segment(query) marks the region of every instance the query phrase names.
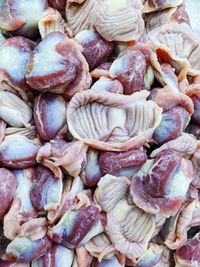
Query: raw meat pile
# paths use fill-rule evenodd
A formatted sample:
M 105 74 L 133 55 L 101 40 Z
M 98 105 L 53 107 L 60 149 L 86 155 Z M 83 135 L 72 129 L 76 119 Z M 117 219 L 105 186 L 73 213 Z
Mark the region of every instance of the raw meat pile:
M 200 37 L 193 32 L 183 0 L 48 0 L 0 0 L 0 7 L 0 103 L 0 267 L 121 267 L 125 266 L 144 267 L 200 267 L 200 200 L 199 196 L 200 182 Z

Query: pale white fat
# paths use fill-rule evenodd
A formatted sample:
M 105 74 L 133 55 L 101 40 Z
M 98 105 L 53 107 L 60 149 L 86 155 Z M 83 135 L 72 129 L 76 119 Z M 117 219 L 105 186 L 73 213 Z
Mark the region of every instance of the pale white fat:
M 40 76 L 43 74 L 47 75 L 56 72 L 61 71 L 63 68 L 63 63 L 62 65 L 63 58 L 56 50 L 56 45 L 62 40 L 61 36 L 55 35 L 50 35 L 52 36 L 48 38 L 43 40 L 40 44 L 37 51 L 34 55 L 34 62 L 32 70 L 30 72 L 29 76 Z
M 35 26 L 39 25 L 38 24 L 38 22 L 42 16 L 42 14 L 45 8 L 45 2 L 44 0 L 40 0 L 28 1 L 24 0 L 26 1 L 16 1 L 16 10 L 18 10 L 21 15 L 25 20 L 28 27 Z
M 82 44 L 86 44 L 93 40 L 97 37 L 97 33 L 92 30 L 84 30 L 80 32 L 75 36 L 75 40 L 79 43 Z
M 29 58 L 29 53 L 27 52 L 22 52 L 17 49 L 17 48 L 9 46 L 1 46 L 0 49 L 0 68 L 5 69 L 12 78 L 13 79 L 17 81 L 24 79 L 24 71 L 25 65 L 26 65 Z
M 18 170 L 14 172 L 14 173 L 17 179 L 17 188 L 15 193 L 15 197 L 19 197 L 21 200 L 21 212 L 30 212 L 33 208 L 32 203 L 30 197 L 30 192 L 32 185 L 32 183 L 30 179 L 24 175 L 24 171 L 20 170 Z
M 189 185 L 191 181 L 191 180 L 186 177 L 182 171 L 178 171 L 171 179 L 170 178 L 166 184 L 165 189 L 165 194 L 166 194 L 168 198 L 173 197 L 179 196 L 180 197 L 185 197 L 186 194 L 188 190 Z

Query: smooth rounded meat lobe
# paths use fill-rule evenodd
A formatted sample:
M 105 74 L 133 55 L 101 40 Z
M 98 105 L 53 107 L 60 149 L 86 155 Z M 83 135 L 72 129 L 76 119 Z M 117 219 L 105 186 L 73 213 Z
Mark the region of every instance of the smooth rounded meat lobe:
M 122 169 L 130 167 L 137 167 L 143 165 L 147 159 L 147 157 L 146 153 L 140 150 L 129 150 L 131 151 L 117 153 L 113 152 L 101 152 L 100 158 L 99 161 L 101 169 L 104 172 L 102 173 L 107 173 L 111 174 L 116 175 L 116 173 Z
M 193 96 L 191 97 L 194 104 L 194 112 L 192 116 L 192 121 L 198 125 L 200 126 L 200 100 L 197 96 Z
M 97 32 L 90 30 L 85 30 L 78 33 L 75 37 L 75 39 L 81 44 L 83 48 L 83 52 L 82 52 L 86 59 L 89 65 L 91 71 L 98 66 L 104 61 L 106 60 L 106 59 L 114 49 L 114 43 L 110 42 L 107 41 L 100 36 Z
M 98 93 L 102 91 L 103 90 L 113 93 L 119 94 L 123 94 L 123 87 L 122 83 L 118 80 L 117 79 L 113 80 L 109 78 L 105 77 L 101 77 L 100 79 L 95 82 L 91 88 L 91 90 L 96 91 Z
M 26 237 L 16 237 L 7 247 L 6 252 L 3 258 L 4 259 L 9 261 L 13 261 L 21 263 L 29 263 L 34 260 L 38 259 L 46 253 L 50 247 L 52 242 L 50 241 L 46 235 L 41 239 L 35 240 L 34 241 Z
M 0 145 L 0 161 L 5 165 L 3 166 L 7 166 L 11 168 L 23 168 L 32 167 L 36 162 L 36 156 L 39 149 L 39 147 L 37 146 L 30 140 L 24 136 L 19 134 L 12 134 L 14 135 L 7 136 Z
M 52 266 L 53 267 L 61 267 L 72 266 L 74 258 L 74 251 L 66 248 L 66 247 L 61 246 L 54 243 L 51 246 L 51 247 L 44 256 L 40 257 L 37 261 L 32 262 L 32 266 L 35 267 L 43 266 L 44 267 Z
M 11 6 L 14 1 L 3 0 L 0 4 L 0 24 L 1 28 L 7 31 L 12 31 L 16 30 L 24 25 L 24 21 L 16 12 L 16 10 L 12 9 Z
M 70 83 L 75 78 L 76 72 L 74 65 L 70 64 L 70 58 L 62 58 L 58 50 L 58 44 L 65 39 L 65 35 L 61 33 L 50 33 L 44 38 L 34 50 L 26 68 L 26 79 L 28 84 L 34 89 L 44 91 L 52 90 Z M 66 47 L 64 52 L 70 54 L 71 52 L 70 47 Z
M 182 107 L 178 106 L 178 107 L 173 108 L 170 110 L 163 113 L 161 122 L 157 128 L 155 130 L 153 135 L 153 139 L 159 144 L 163 144 L 180 136 L 185 129 L 189 120 L 189 115 L 187 111 Z
M 78 211 L 70 210 L 66 212 L 58 223 L 57 225 L 56 225 L 48 231 L 48 235 L 51 240 L 66 247 L 71 248 L 76 248 L 80 246 L 82 241 L 86 242 L 85 239 L 89 232 L 92 234 L 91 238 L 95 235 L 95 230 L 92 228 L 95 227 L 99 228 L 99 227 L 100 215 L 99 210 L 96 206 L 92 205 L 88 205 L 88 206 L 80 208 Z M 103 229 L 98 229 L 101 231 L 96 233 L 97 234 L 98 234 L 103 231 L 101 230 Z
M 145 75 L 147 67 L 147 63 L 145 57 L 145 56 L 142 52 L 138 51 L 132 51 L 126 53 L 114 61 L 110 69 L 110 73 L 111 77 L 119 80 L 124 86 L 124 94 L 129 95 L 137 91 L 144 89 L 144 83 Z
M 60 204 L 62 191 L 62 180 L 60 179 L 56 179 L 51 171 L 45 167 L 39 165 L 36 169 L 37 179 L 34 181 L 30 191 L 30 195 L 31 201 L 35 209 L 39 210 L 50 209 L 54 209 Z
M 160 152 L 157 156 L 154 162 L 150 162 L 150 168 L 147 166 L 142 168 L 136 175 L 132 177 L 131 192 L 132 197 L 135 204 L 140 208 L 149 213 L 156 214 L 166 217 L 175 216 L 185 199 L 187 195 L 188 189 L 190 184 L 194 178 L 194 169 L 192 164 L 190 160 L 185 160 L 181 155 L 172 149 L 165 149 Z M 149 168 L 146 170 L 144 169 Z
M 52 91 L 58 93 L 65 93 L 66 96 L 71 97 L 77 92 L 90 87 L 90 82 L 89 68 L 87 63 L 84 57 L 81 52 L 81 47 L 73 40 L 68 38 L 65 34 L 57 32 L 52 32 L 47 35 L 39 44 L 34 50 L 30 59 L 26 67 L 26 80 L 29 85 L 34 89 L 40 91 Z
M 34 119 L 38 133 L 45 140 L 50 140 L 54 138 L 64 125 L 65 124 L 65 120 L 66 114 L 65 116 L 66 108 L 65 101 L 62 96 L 56 95 L 58 94 L 48 93 L 43 93 L 38 96 L 35 100 L 34 107 Z
M 0 48 L 0 68 L 1 82 L 8 84 L 11 87 L 20 87 L 22 91 L 22 89 L 27 89 L 28 86 L 27 86 L 25 78 L 25 68 L 28 61 L 31 55 L 32 51 L 35 46 L 34 42 L 30 40 L 23 37 L 17 36 L 19 37 L 13 37 L 8 39 L 3 42 Z
M 92 149 L 90 148 L 87 152 L 86 157 L 87 155 L 87 162 L 85 167 L 81 173 L 80 172 L 80 177 L 85 185 L 90 187 L 96 185 L 102 176 L 103 176 L 100 168 L 99 161 L 99 154 L 98 150 Z
M 34 0 L 30 1 L 22 0 L 18 1 L 14 0 L 3 0 L 0 4 L 0 27 L 4 30 L 10 32 L 15 35 L 20 35 L 30 37 L 34 37 L 37 35 L 38 31 L 38 23 L 41 17 L 43 12 L 48 5 L 47 0 Z M 34 12 L 31 11 L 34 10 Z
M 3 219 L 8 210 L 10 206 L 16 190 L 17 182 L 16 178 L 12 172 L 4 168 L 0 168 L 0 200 L 1 204 L 0 211 L 0 219 Z
M 157 157 L 156 156 L 155 165 L 151 171 L 151 175 L 147 175 L 144 179 L 143 183 L 145 191 L 150 195 L 153 197 L 161 197 L 165 192 L 165 187 L 167 180 L 171 177 L 177 172 L 180 167 L 182 157 L 179 154 L 172 150 L 168 149 L 161 151 Z M 151 183 L 152 179 L 153 177 L 153 183 L 152 181 Z

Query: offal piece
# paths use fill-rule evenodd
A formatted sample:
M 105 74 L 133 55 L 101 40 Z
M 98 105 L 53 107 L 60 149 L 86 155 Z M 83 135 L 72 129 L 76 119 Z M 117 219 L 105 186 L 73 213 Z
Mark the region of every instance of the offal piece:
M 90 90 L 75 95 L 69 104 L 67 111 L 68 126 L 72 135 L 83 142 L 93 147 L 103 150 L 123 151 L 132 148 L 138 148 L 148 142 L 151 138 L 154 130 L 160 122 L 162 109 L 157 106 L 154 102 L 145 100 L 149 93 L 144 91 L 127 96 L 106 92 L 106 91 L 102 94 L 94 92 Z
M 117 2 L 114 0 L 105 0 L 98 3 L 98 8 L 97 6 L 93 15 L 92 20 L 97 31 L 102 37 L 108 41 L 120 41 L 125 42 L 132 41 L 136 41 L 140 38 L 143 33 L 144 29 L 144 22 L 142 16 L 141 10 L 143 6 L 140 0 L 135 1 L 131 0 L 118 0 Z
M 148 32 L 162 25 L 167 24 L 171 22 L 184 23 L 188 23 L 186 24 L 190 25 L 190 23 L 188 15 L 184 5 L 180 5 L 180 6 L 165 9 L 161 11 L 151 12 L 146 14 L 145 19 L 146 23 L 146 27 Z
M 0 4 L 0 28 L 11 33 L 16 35 L 20 35 L 28 37 L 33 37 L 37 34 L 38 30 L 38 23 L 40 19 L 42 16 L 43 12 L 48 5 L 48 1 L 46 0 L 36 0 L 28 1 L 24 0 L 16 1 L 3 0 Z
M 191 162 L 183 158 L 176 152 L 171 149 L 165 149 L 160 152 L 157 156 L 149 170 L 150 171 L 146 174 L 141 171 L 137 174 L 132 177 L 131 192 L 132 197 L 135 204 L 140 208 L 147 212 L 154 214 L 158 214 L 166 217 L 173 216 L 177 213 L 186 196 L 189 186 L 193 179 L 194 173 L 193 166 Z
M 101 152 L 99 160 L 100 166 L 101 169 L 103 173 L 106 173 L 111 174 L 117 176 L 123 176 L 130 177 L 139 170 L 140 167 L 146 162 L 147 158 L 147 156 L 145 152 L 138 149 L 139 150 L 130 150 L 126 152 L 119 152 L 121 153 L 115 152 Z
M 95 199 L 97 203 L 101 205 L 102 209 L 107 212 L 107 218 L 106 231 L 115 248 L 119 251 L 124 254 L 130 259 L 137 258 L 143 255 L 147 248 L 148 242 L 152 237 L 155 227 L 155 222 L 153 217 L 151 214 L 147 213 L 140 209 L 132 203 L 129 203 L 128 198 L 128 194 L 130 183 L 127 177 L 117 177 L 107 174 L 99 180 L 98 186 L 95 192 Z
M 49 140 L 53 139 L 64 126 L 66 123 L 66 103 L 63 97 L 59 95 L 51 93 L 42 93 L 37 97 L 35 98 L 34 109 L 34 118 L 37 130 L 39 134 L 43 139 L 48 141 Z
M 86 164 L 86 156 L 87 148 L 88 148 L 84 143 L 79 141 L 67 142 L 63 140 L 53 140 L 50 142 L 41 147 L 37 155 L 37 162 L 41 163 L 42 164 L 48 168 L 54 173 L 55 177 L 62 179 L 62 173 L 60 167 L 63 167 L 70 175 L 74 177 L 78 176 Z
M 19 93 L 27 102 L 27 97 L 26 92 L 30 89 L 26 82 L 25 73 L 25 68 L 28 61 L 35 46 L 34 42 L 26 38 L 19 36 L 13 37 L 5 40 L 0 47 L 0 88 L 4 90 L 6 89 L 12 91 Z
M 75 93 L 87 88 L 90 84 L 89 79 L 90 78 L 88 65 L 85 59 L 81 53 L 81 48 L 74 40 L 67 38 L 65 34 L 58 32 L 52 32 L 47 35 L 39 44 L 34 50 L 26 67 L 26 80 L 30 87 L 36 90 L 44 92 L 49 91 L 57 93 L 64 93 L 68 97 L 72 97 Z
M 51 247 L 50 248 L 45 255 L 38 259 L 39 260 L 34 261 L 31 263 L 32 267 L 40 267 L 44 265 L 46 266 L 63 267 L 69 266 L 69 267 L 73 266 L 74 252 L 74 251 L 62 246 L 52 243 Z
M 92 149 L 92 148 L 88 150 L 86 156 L 86 160 L 87 162 L 85 167 L 81 173 L 80 172 L 80 176 L 83 182 L 86 186 L 95 186 L 102 176 L 102 173 L 99 162 L 99 154 L 98 150 Z
M 198 18 L 194 18 L 198 10 L 198 1 L 168 0 L 21 0 L 0 0 L 0 203 L 0 267 L 173 267 L 199 267 L 200 229 L 200 50 L 200 37 L 194 33 L 198 27 Z
M 198 71 L 200 68 L 199 52 L 200 50 L 200 39 L 197 35 L 193 33 L 190 27 L 186 24 L 182 24 L 181 26 L 177 23 L 170 23 L 161 26 L 150 32 L 149 32 L 148 36 L 153 43 L 157 46 L 163 46 L 167 48 L 175 55 L 181 58 L 187 58 L 191 66 L 191 71 Z
M 93 27 L 92 16 L 95 11 L 96 13 L 96 8 L 99 3 L 95 0 L 87 0 L 80 4 L 79 4 L 74 1 L 67 1 L 66 10 L 66 20 L 69 26 L 72 31 L 74 36 L 81 31 L 84 30 L 92 29 Z
M 158 126 L 155 130 L 153 135 L 153 139 L 159 144 L 163 144 L 176 138 L 181 136 L 189 122 L 192 114 L 194 110 L 194 106 L 191 100 L 188 96 L 184 94 L 179 92 L 175 92 L 173 89 L 167 86 L 162 89 L 154 89 L 152 90 L 149 98 L 155 101 L 159 106 L 163 108 L 162 119 Z
M 113 80 L 109 78 L 103 76 L 95 82 L 91 88 L 91 90 L 96 91 L 97 93 L 102 91 L 103 90 L 113 93 L 123 94 L 124 88 L 124 87 L 121 82 L 117 79 Z
M 4 168 L 0 168 L 0 196 L 1 202 L 0 215 L 0 219 L 2 220 L 7 212 L 10 206 L 14 196 L 17 184 L 17 182 L 16 178 L 12 172 Z
M 42 166 L 38 166 L 36 169 L 36 178 L 33 182 L 32 187 L 31 185 L 30 195 L 31 201 L 36 210 L 55 210 L 60 203 L 61 202 L 62 190 L 63 186 L 62 181 L 62 179 L 56 179 L 51 171 L 47 168 Z
M 75 36 L 75 41 L 76 39 L 79 44 L 81 44 L 83 48 L 83 52 L 82 52 L 88 63 L 90 68 L 90 71 L 99 66 L 101 62 L 105 61 L 110 54 L 114 48 L 114 43 L 106 41 L 96 32 L 92 30 L 85 30 L 80 32 Z
M 6 166 L 12 168 L 19 168 L 21 169 L 34 166 L 36 163 L 36 158 L 39 147 L 36 143 L 35 145 L 33 141 L 22 135 L 18 134 L 12 134 L 14 135 L 7 136 L 0 145 L 0 162 L 1 162 Z
M 57 224 L 50 229 L 49 228 L 48 234 L 49 238 L 56 243 L 57 243 L 71 249 L 76 248 L 84 244 L 88 241 L 93 237 L 103 231 L 103 227 L 101 223 L 101 219 L 99 210 L 97 206 L 92 204 L 81 208 L 77 210 L 70 210 L 65 213 Z
M 47 236 L 46 236 L 41 239 L 40 239 L 33 241 L 30 239 L 26 237 L 16 237 L 7 247 L 6 252 L 3 258 L 5 260 L 11 261 L 15 261 L 21 263 L 28 263 L 39 258 L 45 254 L 47 252 L 51 245 L 51 241 L 49 240 Z
M 140 91 L 144 89 L 149 89 L 148 85 L 145 84 L 146 79 L 146 75 L 148 75 L 148 68 L 150 64 L 150 60 L 151 48 L 149 45 L 143 44 L 141 45 L 136 45 L 126 49 L 120 53 L 118 57 L 113 61 L 113 63 L 110 68 L 109 73 L 111 78 L 114 79 L 118 79 L 123 84 L 124 88 L 124 93 L 125 95 L 129 95 L 137 91 Z

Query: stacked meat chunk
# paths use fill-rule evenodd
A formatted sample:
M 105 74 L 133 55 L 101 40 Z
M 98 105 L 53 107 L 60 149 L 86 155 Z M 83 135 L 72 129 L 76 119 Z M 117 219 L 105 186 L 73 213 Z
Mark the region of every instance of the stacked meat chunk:
M 200 267 L 200 262 L 200 60 L 200 36 L 193 32 L 193 26 L 183 0 L 58 0 L 54 1 L 40 0 L 1 0 L 0 5 L 0 201 L 0 267 L 123 267 L 127 266 L 140 267 Z M 199 4 L 195 7 L 200 10 Z

